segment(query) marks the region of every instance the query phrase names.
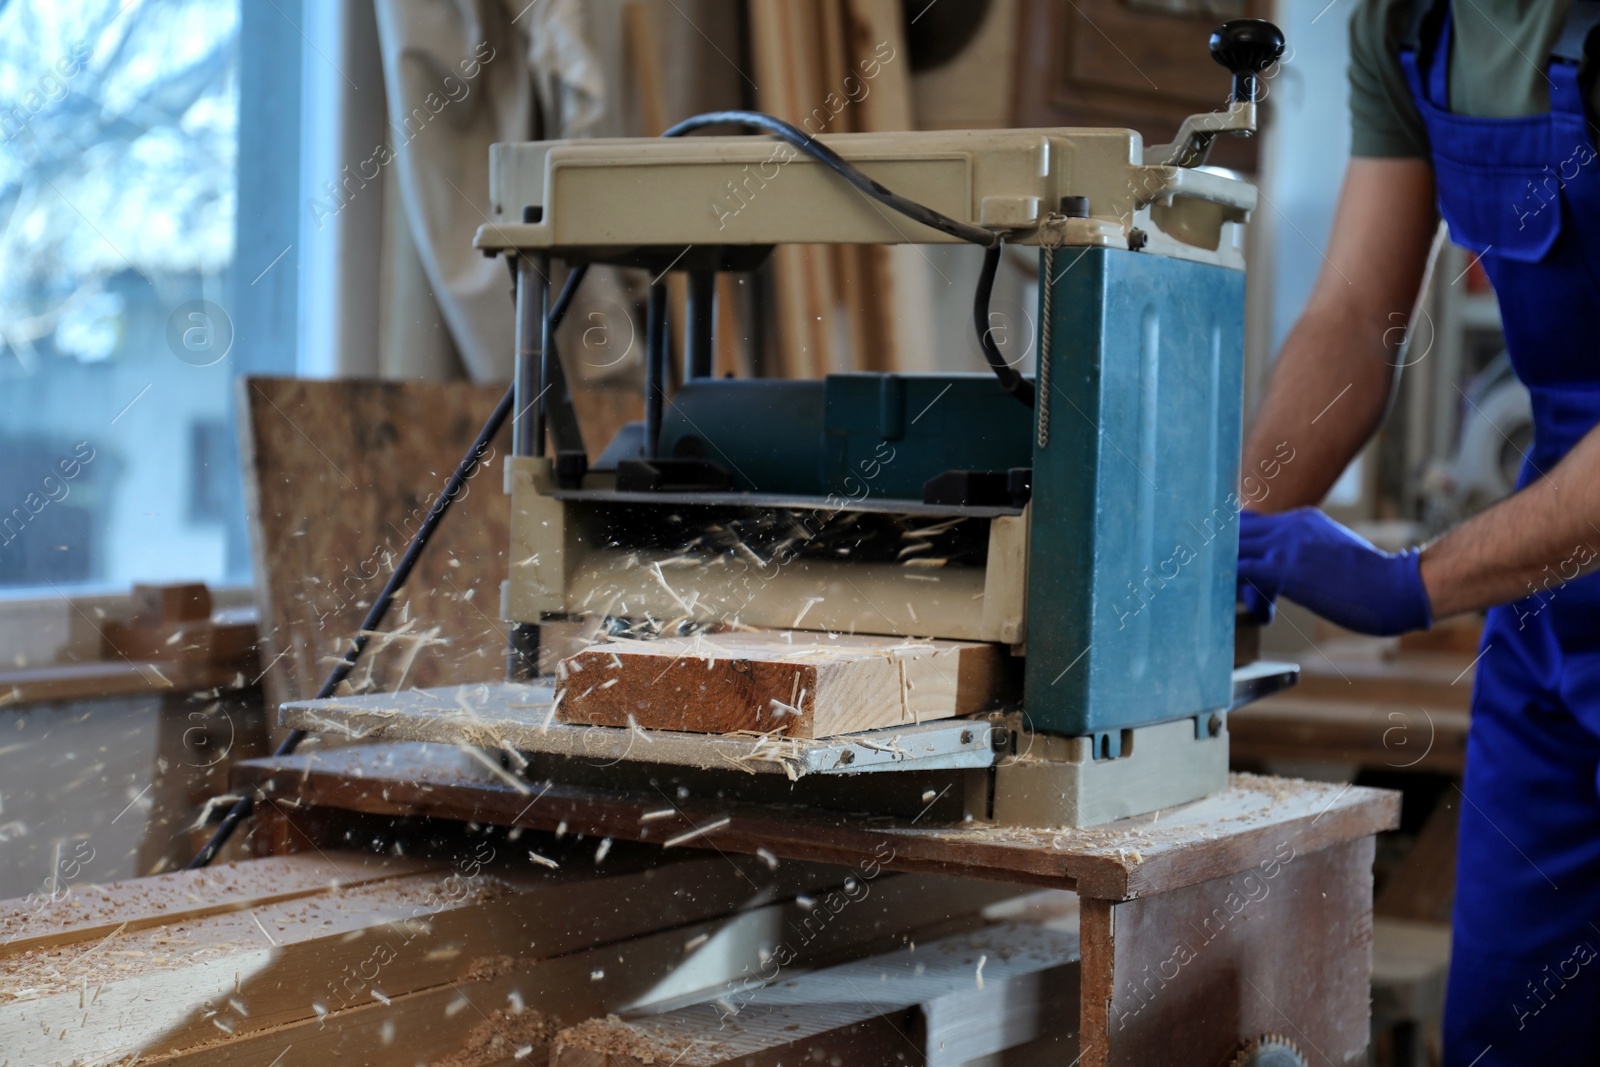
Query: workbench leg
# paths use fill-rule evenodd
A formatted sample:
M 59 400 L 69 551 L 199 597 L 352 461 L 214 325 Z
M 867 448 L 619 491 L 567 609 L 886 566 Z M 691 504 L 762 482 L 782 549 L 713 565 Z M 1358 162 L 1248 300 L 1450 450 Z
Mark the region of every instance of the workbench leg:
M 1279 846 L 1275 858 L 1245 872 L 1122 903 L 1084 898 L 1081 910 L 1083 1067 L 1193 1067 L 1198 1064 L 1225 1064 L 1249 1038 L 1277 1033 L 1298 1045 L 1311 1063 L 1341 1067 L 1365 1063 L 1369 1032 L 1369 987 L 1371 963 L 1373 838 L 1365 837 L 1310 853 L 1298 853 L 1290 840 Z

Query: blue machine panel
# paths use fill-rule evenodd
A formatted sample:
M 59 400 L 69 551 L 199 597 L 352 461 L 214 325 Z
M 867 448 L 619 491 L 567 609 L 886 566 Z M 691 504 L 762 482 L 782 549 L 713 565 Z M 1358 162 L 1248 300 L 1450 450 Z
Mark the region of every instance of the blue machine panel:
M 1047 404 L 1038 405 L 1048 439 L 1034 444 L 1025 703 L 1033 728 L 1072 735 L 1105 734 L 1104 754 L 1117 754 L 1121 729 L 1227 708 L 1230 701 L 1238 524 L 1236 486 L 1240 446 L 1244 279 L 1243 272 L 1161 256 L 1098 248 L 1056 254 Z
M 718 379 L 689 380 L 678 390 L 664 415 L 661 446 L 665 455 L 695 454 L 727 466 L 740 490 L 820 497 L 922 499 L 924 483 L 949 469 L 1001 471 L 1031 463 L 1031 414 L 1003 390 L 991 372 L 959 374 L 835 374 L 807 381 Z

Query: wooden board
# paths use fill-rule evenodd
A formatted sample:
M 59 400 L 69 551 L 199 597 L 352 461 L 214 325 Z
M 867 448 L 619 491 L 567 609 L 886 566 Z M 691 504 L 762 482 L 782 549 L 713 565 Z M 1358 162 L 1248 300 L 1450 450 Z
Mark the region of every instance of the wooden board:
M 554 690 L 550 685 L 526 683 L 477 684 L 289 703 L 280 708 L 280 723 L 330 740 L 417 741 L 462 748 L 465 759 L 481 758 L 470 749 L 496 749 L 511 762 L 543 756 L 574 757 L 591 763 L 617 761 L 644 751 L 657 766 L 737 773 L 740 778 L 774 777 L 793 781 L 817 773 L 849 773 L 849 777 L 887 769 L 947 770 L 960 767 L 989 768 L 996 759 L 987 722 L 939 720 L 820 739 L 777 737 L 761 734 L 707 734 L 656 729 L 598 728 L 557 721 Z
M 777 377 L 814 378 L 832 369 L 830 359 L 836 328 L 834 261 L 829 249 L 817 246 L 784 245 L 775 249 L 772 258 L 774 335 Z M 823 106 L 819 46 L 819 12 L 814 0 L 748 0 L 750 38 L 759 109 L 797 125 L 813 107 Z
M 664 802 L 663 795 L 551 784 L 537 786 L 537 801 L 478 764 L 440 762 L 429 745 L 393 743 L 242 763 L 234 771 L 235 788 L 251 790 L 282 805 L 322 806 L 386 816 L 409 815 L 545 828 L 560 826 L 595 837 L 654 842 L 679 841 L 681 845 L 854 865 L 869 861 L 890 869 L 942 873 L 1056 888 L 1075 888 L 1083 895 L 1123 901 L 1245 870 L 1266 859 L 1286 840 L 1305 853 L 1397 826 L 1399 794 L 1368 788 L 1234 774 L 1227 792 L 1176 809 L 1087 829 L 1059 830 L 923 825 L 917 821 L 824 815 L 777 805 L 734 804 L 699 795 Z
M 775 982 L 669 1012 L 630 1019 L 596 1019 L 561 1032 L 556 1038 L 550 1067 L 626 1067 L 670 1063 L 685 1067 L 795 1063 L 839 1057 L 850 1063 L 896 1062 L 896 1052 L 928 1067 L 952 1067 L 1045 1037 L 1062 1014 L 1076 1016 L 1076 935 L 1018 924 L 1002 924 L 786 979 L 774 968 Z
M 251 378 L 241 380 L 242 450 L 263 646 L 264 683 L 271 703 L 312 695 L 357 628 L 421 521 L 503 392 L 501 387 L 455 383 L 334 381 Z M 358 691 L 502 678 L 508 636 L 498 613 L 499 585 L 507 573 L 509 506 L 501 485 L 508 429 L 441 526 L 384 627 L 396 636 L 374 639 L 349 683 Z
M 1295 692 L 1298 697 L 1433 708 L 1469 709 L 1476 662 L 1475 654 L 1397 650 L 1392 640 L 1357 637 L 1326 641 L 1300 655 L 1301 674 Z
M 114 931 L 127 932 L 307 896 L 427 871 L 430 865 L 401 858 L 350 853 L 334 859 L 324 856 L 281 856 L 240 863 L 219 864 L 201 871 L 173 873 L 119 882 L 74 886 L 44 900 L 0 902 L 0 951 L 9 956 L 24 951 L 69 945 L 109 935 Z
M 1399 920 L 1446 923 L 1450 921 L 1455 893 L 1457 864 L 1459 809 L 1455 791 L 1441 796 L 1421 828 L 1402 862 L 1390 875 L 1376 901 L 1374 910 L 1378 915 Z
M 819 738 L 983 711 L 995 705 L 1002 681 L 1000 649 L 990 644 L 791 632 L 779 634 L 729 633 L 645 642 L 616 642 L 588 648 L 564 660 L 558 668 L 558 718 L 566 723 L 713 733 L 758 732 L 801 738 Z
M 1230 756 L 1235 763 L 1278 759 L 1352 763 L 1379 769 L 1458 774 L 1464 771 L 1470 713 L 1463 709 L 1391 702 L 1368 703 L 1306 696 L 1298 687 L 1243 707 L 1229 714 Z

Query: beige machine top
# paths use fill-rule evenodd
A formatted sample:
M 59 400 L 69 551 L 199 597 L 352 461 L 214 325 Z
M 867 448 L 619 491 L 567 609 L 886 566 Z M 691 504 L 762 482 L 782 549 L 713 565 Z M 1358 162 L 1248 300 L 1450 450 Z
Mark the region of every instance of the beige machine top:
M 693 136 L 670 139 L 606 139 L 496 144 L 491 149 L 491 195 L 495 219 L 477 230 L 476 245 L 488 251 L 539 250 L 575 259 L 612 257 L 640 247 L 842 243 L 891 244 L 958 243 L 958 239 L 894 213 L 794 147 L 770 136 Z M 1173 157 L 1173 146 L 1146 149 L 1139 134 L 1127 129 L 1058 128 L 832 135 L 818 140 L 889 189 L 964 222 L 1007 233 L 1012 244 L 1129 248 L 1242 269 L 1242 228 L 1257 200 L 1253 185 L 1224 174 L 1159 162 Z M 1248 131 L 1254 124 L 1254 105 L 1237 105 L 1216 118 L 1228 130 Z M 1061 211 L 1064 197 L 1087 198 L 1088 217 L 1069 217 Z

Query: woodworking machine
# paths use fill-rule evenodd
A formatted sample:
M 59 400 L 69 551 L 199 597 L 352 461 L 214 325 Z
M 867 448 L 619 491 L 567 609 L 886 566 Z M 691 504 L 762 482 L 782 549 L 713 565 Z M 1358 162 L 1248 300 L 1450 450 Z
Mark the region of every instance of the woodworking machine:
M 1088 825 L 1190 801 L 1226 787 L 1229 709 L 1293 677 L 1293 667 L 1259 664 L 1235 671 L 1234 628 L 1245 279 L 1244 232 L 1257 192 L 1241 178 L 1202 168 L 1213 136 L 1254 131 L 1257 76 L 1282 53 L 1282 36 L 1266 24 L 1240 19 L 1213 36 L 1213 53 L 1236 75 L 1228 109 L 1186 119 L 1174 143 L 1148 147 L 1134 130 L 1082 128 L 832 135 L 817 140 L 889 191 L 1038 252 L 1038 338 L 1030 408 L 1000 374 L 833 373 L 818 381 L 712 377 L 712 302 L 718 272 L 753 271 L 781 244 L 943 244 L 960 238 L 890 210 L 815 158 L 771 137 L 740 135 L 495 144 L 490 152 L 493 219 L 477 232 L 477 246 L 514 264 L 518 321 L 516 454 L 506 464 L 513 542 L 502 612 L 514 625 L 512 682 L 529 681 L 541 630 L 585 619 L 590 629 L 639 638 L 725 625 L 992 642 L 1007 647 L 1019 699 L 981 718 L 926 722 L 895 731 L 892 746 L 848 736 L 785 743 L 780 780 L 823 778 L 805 797 L 884 797 L 882 811 L 912 810 L 944 780 L 942 815 L 1027 825 Z M 549 328 L 552 262 L 638 266 L 650 272 L 646 411 L 590 464 Z M 546 725 L 500 733 L 539 762 L 534 774 L 596 776 L 578 755 L 674 767 L 674 781 L 715 773 L 716 756 L 751 740 L 677 733 L 655 745 L 635 745 L 634 730 Z M 684 381 L 669 387 L 666 274 L 688 275 Z

